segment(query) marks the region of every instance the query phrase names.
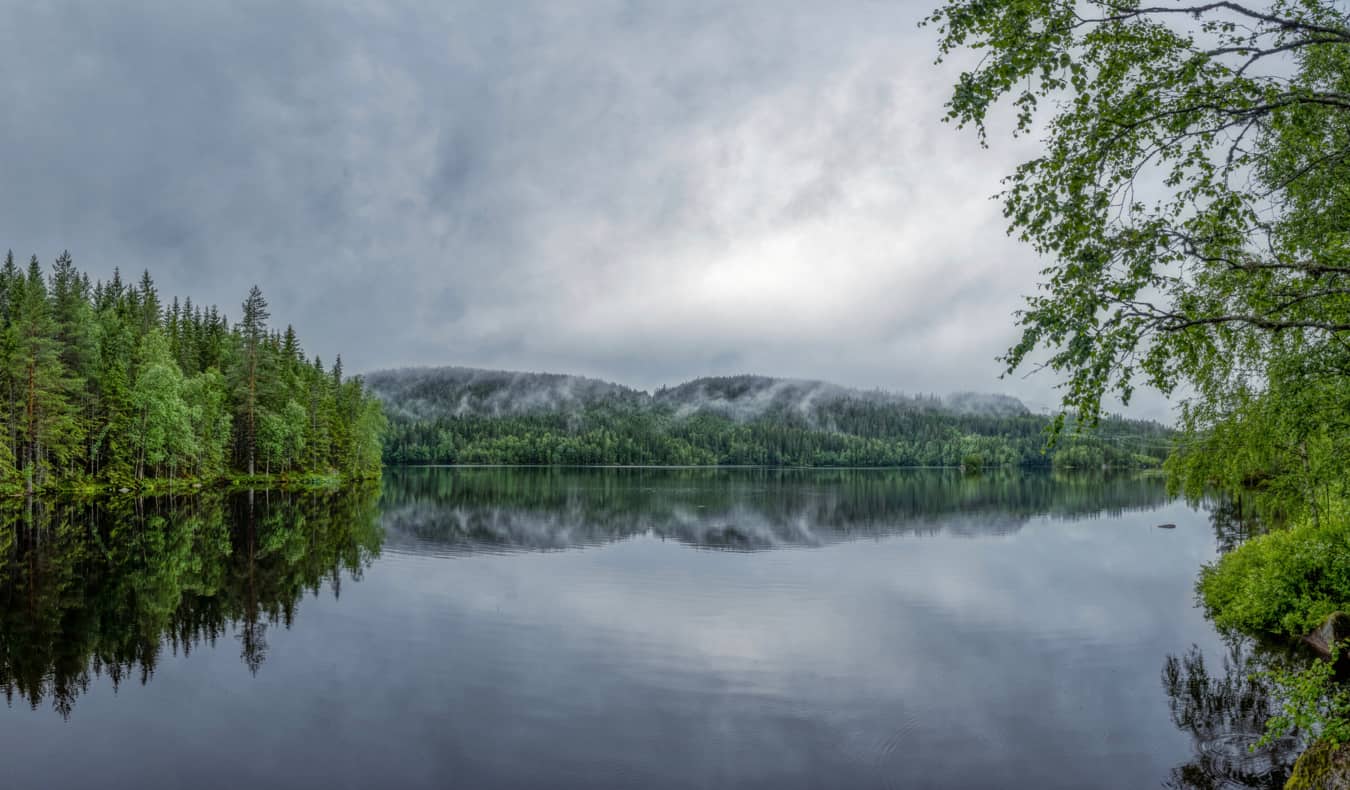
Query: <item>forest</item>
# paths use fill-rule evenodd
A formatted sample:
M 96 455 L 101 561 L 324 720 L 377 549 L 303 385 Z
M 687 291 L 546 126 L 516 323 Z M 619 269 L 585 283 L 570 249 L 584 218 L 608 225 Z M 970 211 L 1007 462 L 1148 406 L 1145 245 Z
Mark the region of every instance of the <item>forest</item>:
M 308 359 L 293 328 L 272 329 L 266 299 L 254 285 L 234 325 L 217 307 L 163 299 L 147 271 L 136 284 L 127 284 L 116 270 L 110 280 L 93 282 L 64 252 L 47 271 L 34 255 L 25 268 L 17 265 L 11 251 L 0 268 L 0 443 L 0 490 L 10 493 L 57 489 L 92 490 L 113 487 L 141 490 L 178 482 L 204 484 L 232 479 L 360 478 L 379 474 L 383 411 L 358 377 L 344 377 L 340 356 L 328 367 L 317 357 Z
M 395 371 L 370 374 L 370 387 L 384 400 L 391 419 L 383 448 L 388 463 L 842 466 L 879 467 L 936 466 L 992 467 L 1053 465 L 1062 468 L 1146 468 L 1160 465 L 1168 452 L 1170 431 L 1155 423 L 1106 416 L 1094 430 L 1067 431 L 1053 447 L 1046 446 L 1050 417 L 1034 414 L 1014 399 L 996 396 L 917 397 L 853 390 L 828 384 L 749 376 L 705 378 L 649 394 L 612 384 L 549 374 L 515 374 L 450 368 L 437 371 Z

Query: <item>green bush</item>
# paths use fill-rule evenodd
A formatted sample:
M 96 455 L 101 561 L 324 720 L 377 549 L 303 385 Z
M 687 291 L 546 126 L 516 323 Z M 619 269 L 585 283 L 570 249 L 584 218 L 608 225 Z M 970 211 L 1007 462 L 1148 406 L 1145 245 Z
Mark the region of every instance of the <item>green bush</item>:
M 1342 511 L 1323 518 L 1320 524 L 1308 521 L 1286 529 L 1271 532 L 1252 539 L 1203 569 L 1197 586 L 1204 605 L 1217 626 L 1255 636 L 1281 634 L 1298 637 L 1310 632 L 1335 610 L 1350 610 L 1350 520 Z

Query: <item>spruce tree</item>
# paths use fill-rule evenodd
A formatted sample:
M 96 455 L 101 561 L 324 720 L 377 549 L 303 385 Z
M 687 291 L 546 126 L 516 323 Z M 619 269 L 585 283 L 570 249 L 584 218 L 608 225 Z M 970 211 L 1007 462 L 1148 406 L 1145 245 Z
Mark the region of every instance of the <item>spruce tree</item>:
M 161 318 L 161 307 L 158 293 L 148 270 L 144 270 L 137 291 L 137 297 L 136 305 L 139 315 L 139 334 L 143 336 L 159 325 Z
M 22 415 L 19 426 L 20 440 L 20 468 L 24 471 L 27 490 L 31 493 L 35 486 L 42 485 L 53 461 L 59 464 L 68 458 L 76 437 L 67 397 L 70 385 L 61 361 L 56 324 L 52 316 L 45 279 L 35 255 L 30 262 L 15 312 L 16 352 L 22 397 Z
M 72 402 L 75 439 L 84 445 L 96 418 L 95 400 L 88 384 L 96 374 L 97 350 L 93 334 L 94 325 L 88 279 L 78 272 L 69 253 L 64 251 L 55 261 L 51 278 L 51 304 L 60 356 L 68 381 Z
M 131 391 L 132 375 L 131 364 L 136 344 L 120 300 L 106 296 L 115 289 L 105 289 L 105 303 L 96 316 L 98 328 L 98 350 L 97 373 L 94 387 L 96 404 L 95 417 L 91 427 L 89 463 L 94 474 L 103 479 L 118 483 L 125 482 L 133 475 L 132 456 L 127 440 L 131 426 Z
M 21 415 L 20 381 L 18 359 L 18 329 L 14 318 L 23 295 L 25 281 L 10 250 L 0 270 L 0 424 L 4 427 L 5 458 L 0 468 L 13 472 L 17 467 L 20 455 L 18 428 Z
M 256 468 L 258 401 L 258 374 L 266 335 L 267 320 L 270 316 L 267 303 L 259 287 L 254 284 L 242 306 L 242 319 L 238 327 L 243 346 L 241 378 L 243 389 L 242 403 L 244 420 L 242 441 L 249 476 L 255 474 Z

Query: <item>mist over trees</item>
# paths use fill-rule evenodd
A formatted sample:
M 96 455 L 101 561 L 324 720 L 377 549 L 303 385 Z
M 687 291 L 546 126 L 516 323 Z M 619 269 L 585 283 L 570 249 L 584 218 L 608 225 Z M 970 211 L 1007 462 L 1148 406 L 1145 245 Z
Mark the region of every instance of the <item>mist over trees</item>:
M 1046 454 L 1046 431 L 1051 418 L 1034 414 L 1013 397 L 966 394 L 943 398 L 851 389 L 828 383 L 754 376 L 707 377 L 647 393 L 607 382 L 559 375 L 444 368 L 376 372 L 366 377 L 372 392 L 383 400 L 391 419 L 385 442 L 385 459 L 391 463 L 847 466 L 1041 466 L 1130 468 L 1156 466 L 1165 458 L 1170 431 L 1154 423 L 1109 417 L 1094 434 L 1068 435 Z
M 34 255 L 24 268 L 9 253 L 0 272 L 0 487 L 30 491 L 69 484 L 135 485 L 146 480 L 188 478 L 206 482 L 231 474 L 336 474 L 355 478 L 378 473 L 383 414 L 358 378 L 344 378 L 340 358 L 327 368 L 319 358 L 307 359 L 293 328 L 272 329 L 266 299 L 255 285 L 242 306 L 242 320 L 235 326 L 216 308 L 161 298 L 148 271 L 134 284 L 125 283 L 118 272 L 108 282 L 92 282 L 64 252 L 47 271 Z

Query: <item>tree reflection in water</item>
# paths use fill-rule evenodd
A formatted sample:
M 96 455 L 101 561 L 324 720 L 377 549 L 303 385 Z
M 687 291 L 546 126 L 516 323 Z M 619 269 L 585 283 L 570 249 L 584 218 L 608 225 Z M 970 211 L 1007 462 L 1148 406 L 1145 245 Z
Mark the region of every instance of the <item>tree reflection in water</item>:
M 1132 475 L 1074 475 L 998 470 L 977 477 L 950 470 L 643 469 L 490 468 L 415 468 L 391 470 L 384 477 L 383 520 L 391 545 L 414 544 L 423 550 L 463 553 L 482 551 L 542 551 L 609 543 L 645 534 L 702 548 L 751 551 L 908 534 L 952 533 L 972 536 L 1014 533 L 1035 517 L 1069 518 L 1155 509 L 1169 500 L 1164 489 L 1154 480 Z
M 267 629 L 274 625 L 291 626 L 301 597 L 327 587 L 338 596 L 344 575 L 357 579 L 380 551 L 382 536 L 378 523 L 378 489 L 364 488 L 326 494 L 262 492 L 227 496 L 209 493 L 186 499 L 127 499 L 74 503 L 32 502 L 13 511 L 0 512 L 0 688 L 12 705 L 17 697 L 35 709 L 47 701 L 65 718 L 95 678 L 106 676 L 115 688 L 132 678 L 147 683 L 164 649 L 187 655 L 202 642 L 212 645 L 231 632 L 240 642 L 242 660 L 255 674 L 267 656 Z
M 1223 498 L 1210 504 L 1209 511 L 1219 553 L 1225 554 L 1231 551 L 1249 539 L 1265 532 L 1267 528 L 1253 506 L 1244 506 L 1243 501 L 1230 498 Z
M 1214 790 L 1221 788 L 1282 788 L 1302 747 L 1297 738 L 1283 738 L 1266 747 L 1254 747 L 1262 735 L 1265 721 L 1280 708 L 1267 682 L 1259 676 L 1262 671 L 1297 658 L 1271 650 L 1260 650 L 1248 641 L 1233 640 L 1217 674 L 1212 674 L 1199 647 L 1192 647 L 1184 656 L 1168 655 L 1163 666 L 1162 683 L 1168 698 L 1172 723 L 1192 736 L 1194 759 L 1173 770 L 1166 786 L 1179 789 Z

